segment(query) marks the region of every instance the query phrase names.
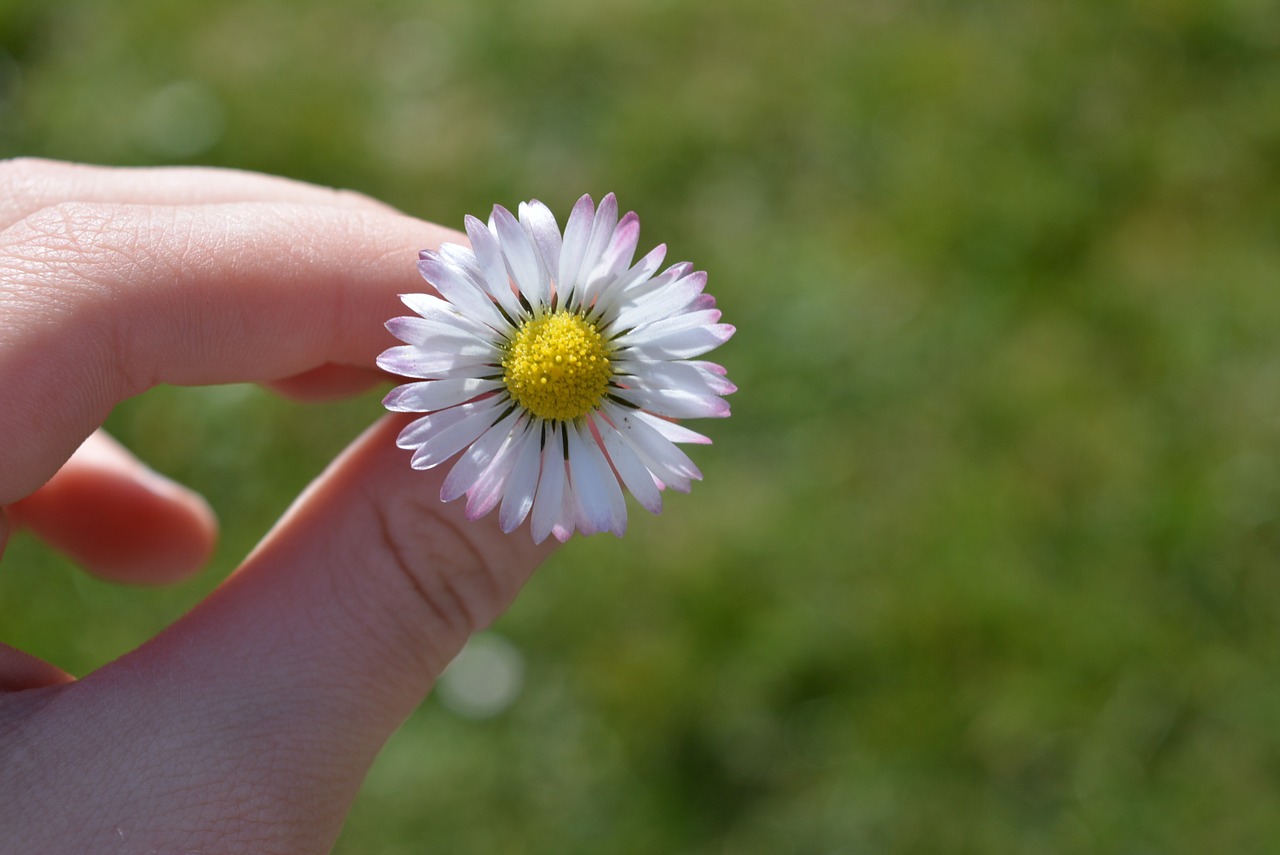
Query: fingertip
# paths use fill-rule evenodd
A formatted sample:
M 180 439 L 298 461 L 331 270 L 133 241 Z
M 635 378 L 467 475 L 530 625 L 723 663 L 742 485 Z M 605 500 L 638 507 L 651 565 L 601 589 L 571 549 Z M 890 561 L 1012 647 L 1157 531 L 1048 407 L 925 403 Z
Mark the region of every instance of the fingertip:
M 291 377 L 268 382 L 263 384 L 277 393 L 296 400 L 311 402 L 321 402 L 345 399 L 364 392 L 385 381 L 385 375 L 373 369 L 337 364 L 327 364 Z
M 78 470 L 61 475 L 42 490 L 14 506 L 15 517 L 40 538 L 57 548 L 95 575 L 117 582 L 150 585 L 170 583 L 186 578 L 205 566 L 212 554 L 217 534 L 216 517 L 203 498 L 157 475 L 141 478 L 124 476 L 118 473 Z
M 69 556 L 93 574 L 113 581 L 135 584 L 164 584 L 184 579 L 204 567 L 211 556 L 217 539 L 217 518 L 202 496 L 145 467 L 106 435 L 98 431 L 39 491 L 9 507 L 12 520 Z
M 53 665 L 6 644 L 0 643 L 0 693 L 20 691 L 62 684 L 74 681 L 74 677 Z

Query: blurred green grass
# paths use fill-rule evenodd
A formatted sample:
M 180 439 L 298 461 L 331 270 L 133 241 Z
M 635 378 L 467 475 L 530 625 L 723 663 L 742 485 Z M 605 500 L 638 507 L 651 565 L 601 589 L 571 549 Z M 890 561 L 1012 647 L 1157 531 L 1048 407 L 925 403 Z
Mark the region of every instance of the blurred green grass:
M 710 289 L 740 333 L 718 355 L 740 386 L 730 421 L 702 426 L 717 442 L 694 453 L 707 478 L 656 518 L 634 516 L 628 538 L 579 540 L 558 554 L 496 628 L 524 657 L 524 690 L 504 713 L 474 721 L 431 699 L 402 729 L 371 774 L 337 852 L 1265 852 L 1280 846 L 1280 394 L 1280 241 L 1280 30 L 1265 0 L 1143 0 L 1139 2 L 633 2 L 230 2 L 195 4 L 0 0 L 0 156 L 27 154 L 114 164 L 205 163 L 261 170 L 369 192 L 414 214 L 456 226 L 464 214 L 537 196 L 564 213 L 578 194 L 614 191 L 644 222 L 643 249 L 661 240 L 711 273 Z M 12 543 L 0 576 L 2 637 L 80 673 L 127 650 L 181 613 L 226 574 L 298 491 L 378 411 L 376 395 L 322 409 L 289 404 L 253 388 L 160 389 L 120 406 L 109 426 L 151 464 L 208 494 L 226 529 L 214 567 L 176 591 L 118 590 L 86 578 L 26 538 Z

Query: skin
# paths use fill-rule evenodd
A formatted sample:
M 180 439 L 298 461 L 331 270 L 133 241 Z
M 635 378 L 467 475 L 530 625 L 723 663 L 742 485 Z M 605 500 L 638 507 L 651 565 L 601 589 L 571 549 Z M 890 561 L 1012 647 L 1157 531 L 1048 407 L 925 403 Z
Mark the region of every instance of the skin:
M 189 614 L 135 651 L 79 679 L 12 647 L 0 651 L 0 852 L 316 854 L 330 850 L 363 777 L 387 737 L 419 703 L 469 635 L 501 614 L 553 544 L 534 545 L 525 530 L 502 536 L 495 515 L 469 523 L 460 503 L 439 503 L 442 471 L 414 472 L 393 440 L 405 419 L 391 416 L 374 424 L 313 483 L 226 582 Z M 216 520 L 200 496 L 150 471 L 98 428 L 115 403 L 160 383 L 189 385 L 252 381 L 307 400 L 339 397 L 386 380 L 368 367 L 391 340 L 381 323 L 401 312 L 396 294 L 425 288 L 415 268 L 418 250 L 463 237 L 363 197 L 260 175 L 209 169 L 110 169 L 32 160 L 0 161 L 0 551 L 12 530 L 25 526 L 100 576 L 122 582 L 159 584 L 184 578 L 204 565 L 216 538 Z

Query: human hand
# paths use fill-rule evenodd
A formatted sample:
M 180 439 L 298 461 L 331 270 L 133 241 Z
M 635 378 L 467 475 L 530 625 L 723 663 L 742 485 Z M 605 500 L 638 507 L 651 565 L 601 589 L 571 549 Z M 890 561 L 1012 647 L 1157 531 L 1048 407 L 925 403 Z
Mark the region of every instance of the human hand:
M 188 615 L 133 652 L 78 680 L 20 651 L 0 645 L 0 853 L 140 852 L 297 853 L 328 852 L 373 756 L 471 634 L 501 612 L 552 546 L 500 534 L 496 517 L 468 523 L 461 505 L 438 502 L 442 471 L 414 472 L 393 441 L 405 418 L 383 418 L 319 477 L 232 576 Z M 399 311 L 396 294 L 423 289 L 415 264 L 419 250 L 461 237 L 358 196 L 252 174 L 200 169 L 126 170 L 24 160 L 0 162 L 0 504 L 0 551 L 11 525 L 28 526 L 102 576 L 123 581 L 161 582 L 181 577 L 204 563 L 215 537 L 213 518 L 200 498 L 154 475 L 97 429 L 115 403 L 160 383 L 187 385 L 255 381 L 305 399 L 342 395 L 380 382 L 369 366 L 390 341 L 381 324 Z

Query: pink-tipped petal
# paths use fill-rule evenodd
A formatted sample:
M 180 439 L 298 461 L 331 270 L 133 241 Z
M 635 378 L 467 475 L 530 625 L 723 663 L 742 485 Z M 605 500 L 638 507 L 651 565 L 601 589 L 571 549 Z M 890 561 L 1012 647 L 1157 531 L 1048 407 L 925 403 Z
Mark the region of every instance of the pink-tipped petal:
M 701 473 L 689 458 L 676 446 L 643 420 L 638 413 L 608 403 L 604 408 L 610 420 L 622 436 L 637 453 L 650 471 L 665 484 L 681 492 L 689 492 L 691 480 L 701 480 Z
M 436 288 L 446 300 L 453 304 L 465 315 L 481 322 L 495 330 L 503 330 L 507 325 L 486 292 L 479 289 L 469 278 L 437 256 L 432 254 L 419 260 L 419 268 L 424 278 Z
M 562 526 L 562 508 L 566 482 L 565 469 L 559 430 L 555 427 L 547 432 L 545 444 L 542 450 L 541 472 L 532 510 L 532 535 L 535 542 L 540 544 L 558 526 Z
M 480 395 L 496 390 L 502 386 L 501 380 L 470 378 L 426 381 L 417 388 L 413 402 L 420 407 L 422 411 L 432 411 L 452 407 L 466 402 Z
M 732 336 L 734 328 L 727 324 L 714 324 L 707 326 L 700 326 L 676 331 L 635 344 L 636 353 L 656 361 L 686 359 L 702 355 L 720 346 Z
M 491 358 L 500 357 L 499 351 L 490 338 L 482 337 L 462 327 L 421 318 L 402 317 L 388 322 L 386 327 L 401 340 L 421 349 L 446 352 L 459 357 L 484 356 Z
M 502 206 L 495 206 L 491 223 L 497 233 L 509 271 L 519 290 L 532 305 L 541 306 L 548 304 L 550 297 L 550 285 L 549 276 L 536 252 L 528 234 L 513 215 Z
M 400 294 L 400 299 L 409 309 L 426 320 L 457 327 L 461 330 L 469 331 L 484 337 L 491 337 L 494 331 L 488 326 L 462 314 L 455 305 L 436 295 L 417 293 Z
M 487 469 L 494 460 L 504 442 L 508 439 L 517 415 L 512 414 L 490 427 L 459 457 L 446 478 L 441 489 L 441 499 L 445 502 L 451 502 L 472 490 L 481 474 Z
M 465 226 L 486 291 L 513 318 L 520 314 L 521 308 L 511 283 L 498 239 L 484 223 L 474 216 L 468 216 L 465 220 Z
M 616 306 L 606 310 L 605 320 L 620 329 L 631 329 L 653 321 L 679 313 L 691 304 L 702 291 L 706 283 L 706 274 L 699 270 L 660 290 L 648 292 L 638 297 L 630 297 Z
M 583 255 L 580 268 L 577 277 L 579 281 L 585 283 L 589 278 L 606 249 L 611 243 L 618 220 L 618 209 L 616 197 L 611 193 L 604 197 L 596 211 L 590 237 Z
M 663 437 L 674 443 L 699 444 L 713 444 L 709 438 L 682 425 L 642 411 L 633 411 L 631 415 L 652 427 Z
M 521 433 L 516 451 L 516 460 L 505 490 L 499 514 L 500 526 L 505 533 L 509 533 L 519 526 L 528 515 L 533 506 L 542 456 L 539 441 L 540 430 L 530 427 Z
M 698 327 L 714 325 L 720 320 L 721 312 L 716 309 L 690 311 L 657 320 L 632 329 L 617 339 L 618 346 L 640 345 L 678 331 Z
M 705 361 L 694 360 L 685 363 L 698 371 L 707 387 L 714 393 L 722 396 L 732 394 L 737 391 L 737 386 L 728 380 L 726 370 L 718 364 Z
M 617 397 L 642 409 L 665 417 L 678 419 L 691 418 L 723 418 L 731 414 L 730 405 L 718 396 L 705 396 L 681 390 L 660 388 L 631 388 L 616 391 Z
M 584 426 L 566 427 L 569 444 L 569 457 L 571 480 L 577 498 L 592 529 L 589 533 L 609 531 L 620 537 L 625 531 L 626 519 L 625 501 L 618 483 L 599 446 Z
M 597 419 L 595 423 L 608 455 L 610 461 L 627 488 L 642 506 L 652 513 L 660 513 L 662 506 L 661 492 L 656 483 L 652 474 L 630 445 L 614 427 L 602 419 Z
M 450 426 L 428 434 L 411 458 L 411 465 L 417 469 L 430 469 L 444 462 L 481 436 L 492 424 L 500 404 L 491 398 L 473 405 L 468 404 L 440 412 L 447 413 L 475 406 L 474 410 Z
M 447 336 L 465 339 L 473 339 L 489 344 L 492 339 L 492 331 L 485 327 L 468 323 L 462 319 L 434 315 L 430 317 L 404 316 L 389 319 L 385 325 L 386 329 L 403 342 L 419 346 L 433 345 L 439 336 Z
M 519 220 L 529 236 L 540 257 L 543 268 L 553 277 L 558 275 L 562 238 L 554 216 L 547 206 L 535 199 L 527 203 L 521 202 L 518 209 Z
M 702 397 L 716 397 L 716 393 L 709 384 L 714 380 L 719 381 L 723 379 L 705 373 L 692 363 L 681 361 L 648 361 L 629 358 L 615 361 L 615 370 L 630 377 L 626 386 L 651 391 L 670 390 Z
M 588 526 L 584 521 L 584 513 L 566 474 L 566 481 L 561 503 L 560 513 L 556 523 L 552 528 L 551 534 L 559 541 L 563 543 L 571 537 L 575 530 L 581 531 L 586 535 Z
M 582 294 L 584 304 L 589 305 L 598 300 L 601 294 L 626 273 L 630 266 L 638 243 L 640 231 L 639 219 L 634 212 L 629 212 L 617 225 L 608 244 L 592 270 L 585 276 L 586 286 Z
M 487 466 L 479 472 L 467 494 L 466 513 L 468 519 L 477 519 L 490 513 L 500 502 L 516 460 L 515 452 L 528 430 L 527 419 L 521 414 L 513 414 L 504 421 L 502 442 Z M 516 419 L 523 419 L 518 424 Z
M 390 373 L 406 377 L 433 378 L 444 372 L 450 372 L 461 366 L 482 366 L 488 363 L 488 357 L 480 355 L 465 357 L 457 356 L 447 351 L 428 350 L 410 345 L 390 348 L 377 358 L 376 363 L 379 368 Z
M 440 380 L 430 380 L 402 385 L 392 390 L 383 400 L 384 407 L 394 412 L 430 412 L 450 408 L 469 401 L 478 396 L 494 390 L 501 385 L 500 381 L 482 380 L 470 377 Z
M 644 256 L 629 270 L 615 277 L 595 295 L 596 306 L 602 308 L 617 300 L 620 295 L 651 279 L 665 257 L 667 249 L 666 244 L 660 244 Z
M 562 304 L 576 306 L 576 293 L 578 289 L 578 280 L 582 265 L 591 236 L 595 215 L 595 209 L 591 196 L 583 195 L 576 203 L 566 224 L 561 250 L 557 284 Z

